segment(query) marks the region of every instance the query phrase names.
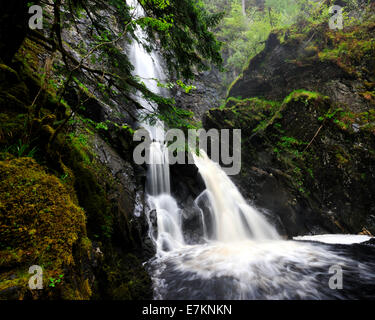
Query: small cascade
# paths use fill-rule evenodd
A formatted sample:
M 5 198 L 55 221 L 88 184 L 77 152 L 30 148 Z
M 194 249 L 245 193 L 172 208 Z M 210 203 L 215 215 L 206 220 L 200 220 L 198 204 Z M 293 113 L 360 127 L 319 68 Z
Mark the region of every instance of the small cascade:
M 212 240 L 224 242 L 247 240 L 274 240 L 279 239 L 277 232 L 256 209 L 248 205 L 237 188 L 217 163 L 211 161 L 204 151 L 200 149 L 200 156 L 193 155 L 195 163 L 198 168 L 207 188 L 208 197 L 212 215 L 211 220 L 213 221 L 214 227 Z

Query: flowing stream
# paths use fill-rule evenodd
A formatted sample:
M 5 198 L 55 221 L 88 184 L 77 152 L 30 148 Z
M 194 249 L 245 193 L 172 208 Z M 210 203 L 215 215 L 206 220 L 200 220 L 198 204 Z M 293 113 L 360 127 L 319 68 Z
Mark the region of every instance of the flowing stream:
M 150 149 L 151 163 L 148 170 L 147 183 L 147 201 L 150 208 L 147 217 L 149 221 L 149 234 L 156 247 L 156 256 L 147 263 L 147 267 L 153 280 L 155 299 L 332 299 L 375 298 L 375 265 L 369 257 L 374 252 L 365 246 L 358 247 L 301 241 L 286 241 L 281 239 L 276 230 L 257 209 L 248 204 L 225 172 L 201 150 L 200 156 L 194 155 L 194 160 L 207 188 L 194 202 L 200 210 L 203 239 L 196 243 L 187 243 L 183 228 L 182 213 L 171 193 L 167 148 L 164 143 L 164 126 L 160 121 L 153 126 L 143 123 L 144 127 L 148 129 L 154 141 Z M 149 89 L 156 93 L 161 93 L 153 78 L 165 79 L 156 53 L 149 54 L 138 42 L 134 41 L 129 52 L 135 68 L 134 73 L 142 78 Z M 343 271 L 343 288 L 332 288 L 332 276 L 337 267 Z M 137 100 L 149 110 L 156 107 L 139 96 Z M 145 12 L 132 0 L 127 3 L 138 9 L 137 15 L 142 16 Z M 136 34 L 139 39 L 144 38 L 143 30 L 139 29 Z M 157 223 L 152 223 L 151 213 L 156 213 Z

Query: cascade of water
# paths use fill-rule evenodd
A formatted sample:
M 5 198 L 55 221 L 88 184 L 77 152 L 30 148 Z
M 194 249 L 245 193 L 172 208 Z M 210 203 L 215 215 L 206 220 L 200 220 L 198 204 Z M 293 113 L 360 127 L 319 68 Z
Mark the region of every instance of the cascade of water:
M 165 144 L 164 124 L 160 120 L 156 120 L 155 124 L 151 125 L 146 122 L 142 123 L 143 127 L 148 130 L 153 141 L 150 146 L 150 163 L 148 167 L 147 180 L 147 199 L 151 212 L 155 209 L 157 216 L 157 230 L 152 230 L 153 226 L 149 216 L 150 235 L 156 246 L 158 254 L 180 247 L 184 243 L 181 225 L 180 211 L 175 199 L 170 194 L 170 176 L 168 160 L 168 150 Z M 148 53 L 140 42 L 133 41 L 130 50 L 130 59 L 134 66 L 134 74 L 142 79 L 149 90 L 157 94 L 163 94 L 157 84 L 156 79 L 164 79 L 165 75 L 160 68 L 159 57 L 155 52 Z M 137 98 L 139 103 L 146 108 L 146 113 L 155 111 L 157 105 L 148 101 L 138 94 Z M 145 15 L 143 10 L 136 0 L 127 0 L 128 5 L 134 8 L 134 17 L 141 17 Z M 135 32 L 136 37 L 140 40 L 147 38 L 144 31 L 138 27 Z
M 170 182 L 168 160 L 168 153 L 164 141 L 164 125 L 160 120 L 156 120 L 156 123 L 152 126 L 146 122 L 142 123 L 143 127 L 148 130 L 153 141 L 150 147 L 150 167 L 148 173 L 148 190 L 149 194 L 154 195 L 165 193 L 170 193 Z M 155 52 L 148 53 L 139 41 L 133 41 L 129 51 L 130 59 L 134 66 L 134 75 L 140 77 L 149 90 L 157 94 L 161 93 L 160 89 L 157 85 L 156 79 L 162 79 L 166 77 L 160 68 L 159 58 Z M 157 104 L 147 101 L 139 92 L 137 98 L 138 102 L 145 108 L 144 114 L 152 112 L 157 108 Z M 133 8 L 133 15 L 137 18 L 141 17 L 145 15 L 143 9 L 136 0 L 127 0 L 128 5 Z M 136 37 L 141 41 L 146 38 L 144 31 L 138 27 L 135 32 Z
M 327 285 L 328 281 L 324 276 L 335 262 L 346 268 L 347 279 L 353 276 L 353 284 L 357 283 L 355 276 L 359 266 L 363 272 L 363 281 L 367 283 L 375 281 L 375 266 L 364 265 L 340 256 L 341 252 L 331 252 L 324 247 L 310 244 L 287 241 L 281 241 L 276 231 L 256 209 L 248 205 L 236 187 L 219 165 L 210 160 L 202 149 L 199 156 L 193 155 L 196 164 L 207 188 L 194 202 L 198 207 L 203 203 L 209 213 L 209 218 L 201 211 L 205 242 L 194 245 L 187 245 L 184 239 L 181 211 L 171 194 L 167 147 L 164 142 L 164 124 L 158 120 L 155 125 L 142 124 L 149 132 L 154 141 L 150 148 L 150 163 L 147 178 L 147 199 L 150 209 L 148 213 L 149 233 L 155 244 L 157 251 L 156 257 L 149 262 L 149 271 L 154 282 L 155 298 L 172 299 L 283 299 L 302 299 L 341 298 L 340 291 L 331 290 Z M 156 52 L 148 53 L 139 42 L 133 41 L 130 51 L 130 58 L 135 68 L 134 74 L 140 77 L 151 91 L 161 94 L 154 78 L 163 79 L 163 75 Z M 138 94 L 137 101 L 151 113 L 157 106 L 145 100 L 142 96 Z M 140 18 L 145 13 L 136 0 L 127 0 L 128 4 L 137 10 L 135 16 Z M 143 32 L 139 27 L 135 32 L 138 39 L 146 38 Z M 156 213 L 157 230 L 152 222 L 152 213 Z M 322 280 L 325 287 L 321 290 Z
M 256 209 L 247 204 L 245 200 L 240 193 L 237 188 L 217 163 L 212 161 L 203 150 L 200 150 L 200 156 L 193 155 L 195 163 L 198 168 L 200 173 L 203 178 L 209 194 L 209 200 L 213 217 L 214 227 L 214 235 L 212 239 L 223 242 L 247 240 L 251 239 L 256 240 L 266 240 L 279 239 L 277 232 Z

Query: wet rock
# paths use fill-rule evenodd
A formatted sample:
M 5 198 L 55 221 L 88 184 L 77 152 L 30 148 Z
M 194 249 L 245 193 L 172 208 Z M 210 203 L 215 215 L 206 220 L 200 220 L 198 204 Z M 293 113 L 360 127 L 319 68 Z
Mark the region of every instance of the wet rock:
M 192 84 L 197 88 L 187 93 L 182 89 L 178 87 L 174 88 L 171 93 L 175 99 L 177 107 L 190 110 L 194 112 L 194 120 L 199 121 L 201 120 L 205 112 L 212 108 L 219 107 L 221 103 L 221 99 L 225 98 L 225 91 L 222 85 L 222 74 L 217 69 L 213 67 L 212 70 L 200 73 L 197 74 Z
M 373 238 L 367 241 L 362 243 L 362 245 L 367 245 L 374 246 L 375 248 L 375 238 Z
M 158 231 L 157 226 L 158 226 L 157 219 L 157 213 L 155 209 L 149 212 L 149 216 L 151 227 L 152 225 L 153 235 L 154 239 L 156 239 L 158 235 Z

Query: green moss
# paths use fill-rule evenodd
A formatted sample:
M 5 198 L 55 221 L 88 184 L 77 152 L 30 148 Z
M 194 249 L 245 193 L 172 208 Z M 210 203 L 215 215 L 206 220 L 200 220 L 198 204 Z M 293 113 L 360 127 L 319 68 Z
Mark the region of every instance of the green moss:
M 300 90 L 296 90 L 291 93 L 284 99 L 283 104 L 287 104 L 291 102 L 292 101 L 302 101 L 307 104 L 310 100 L 328 100 L 329 98 L 320 94 L 320 93 L 308 91 L 303 89 L 298 89 Z
M 239 74 L 241 75 L 238 75 L 236 79 L 235 78 L 229 86 L 227 90 L 227 92 L 226 96 L 229 96 L 229 94 L 235 84 L 242 79 L 243 75 L 244 74 Z
M 350 74 L 357 74 L 362 73 L 361 67 L 364 61 L 371 61 L 375 53 L 375 44 L 372 35 L 373 22 L 369 21 L 359 24 L 361 25 L 355 25 L 349 26 L 340 31 L 334 30 L 336 31 L 329 30 L 324 33 L 324 40 L 317 44 L 322 48 L 318 55 L 321 62 L 330 61 L 337 64 L 341 68 Z M 331 44 L 321 47 L 328 42 Z
M 95 169 L 91 156 L 88 152 L 89 148 L 86 143 L 84 147 L 81 136 L 81 140 L 73 134 L 72 137 L 68 137 L 67 141 L 63 145 L 63 153 L 62 160 L 71 168 L 74 179 L 74 189 L 76 190 L 80 206 L 84 208 L 86 212 L 88 220 L 88 228 L 90 232 L 90 236 L 97 240 L 107 241 L 111 238 L 112 230 L 113 217 L 111 213 L 111 206 L 101 185 L 98 183 L 99 179 L 94 172 L 99 172 L 99 168 Z M 108 180 L 108 173 L 105 180 Z
M 87 136 L 85 134 L 81 133 L 71 133 L 67 135 L 68 142 L 74 150 L 74 152 L 78 154 L 81 161 L 82 161 L 87 164 L 90 164 L 92 160 L 93 156 L 91 151 L 89 147 L 88 146 Z
M 0 268 L 19 268 L 23 266 L 26 271 L 30 265 L 36 264 L 42 266 L 46 275 L 52 277 L 58 274 L 62 274 L 66 268 L 74 266 L 73 247 L 86 232 L 85 223 L 85 216 L 83 210 L 74 204 L 65 186 L 55 177 L 46 173 L 45 169 L 39 165 L 32 158 L 19 158 L 0 162 L 0 218 L 1 222 L 0 231 L 1 235 L 0 250 Z M 14 285 L 14 281 L 9 281 L 2 284 L 4 288 Z M 23 287 L 22 291 L 27 291 L 28 287 Z M 23 278 L 17 278 L 22 284 Z

